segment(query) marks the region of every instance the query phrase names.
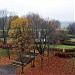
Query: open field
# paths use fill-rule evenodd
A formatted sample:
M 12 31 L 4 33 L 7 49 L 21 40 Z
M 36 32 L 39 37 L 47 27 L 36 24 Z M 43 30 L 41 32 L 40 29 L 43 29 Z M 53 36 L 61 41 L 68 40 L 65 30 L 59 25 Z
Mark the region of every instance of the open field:
M 54 48 L 65 49 L 71 49 L 75 48 L 75 46 L 62 45 L 50 45 L 50 48 Z M 7 55 L 7 50 L 5 49 L 0 48 L 0 56 L 5 55 Z
M 7 36 L 7 42 L 12 42 L 12 38 L 8 38 Z M 3 38 L 0 38 L 0 40 L 3 40 Z
M 6 56 L 7 54 L 7 50 L 5 49 L 0 48 L 0 56 Z
M 63 49 L 71 49 L 75 48 L 75 46 L 71 46 L 65 45 L 51 45 L 48 47 L 52 48 L 56 48 Z
M 75 42 L 75 38 L 68 38 L 70 39 L 66 41 L 68 41 Z
M 56 45 L 53 47 L 63 49 L 71 49 L 75 48 L 75 46 L 71 46 L 65 45 Z

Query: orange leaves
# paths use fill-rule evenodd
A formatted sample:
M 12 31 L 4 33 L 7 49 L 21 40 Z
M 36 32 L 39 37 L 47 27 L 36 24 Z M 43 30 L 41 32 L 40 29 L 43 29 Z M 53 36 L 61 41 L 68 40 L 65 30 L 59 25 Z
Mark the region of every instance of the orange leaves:
M 69 65 L 70 62 L 74 63 L 70 60 L 72 59 L 65 58 L 61 58 L 53 56 L 48 58 L 46 57 L 48 56 L 44 56 L 43 65 L 42 69 L 40 63 L 40 55 L 38 55 L 37 57 L 36 55 L 35 67 L 33 67 L 35 68 L 31 67 L 31 63 L 24 67 L 24 75 L 26 74 L 27 75 L 75 75 L 75 69 L 71 67 L 73 66 L 70 64 Z M 21 75 L 21 67 L 20 69 L 16 71 L 17 75 Z M 49 62 L 48 63 L 48 61 L 49 61 Z

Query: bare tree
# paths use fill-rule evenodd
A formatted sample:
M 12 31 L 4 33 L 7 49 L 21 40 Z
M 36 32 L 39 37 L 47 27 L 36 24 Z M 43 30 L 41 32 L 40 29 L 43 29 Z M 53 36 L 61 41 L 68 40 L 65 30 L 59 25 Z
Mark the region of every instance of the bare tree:
M 19 18 L 17 14 L 14 12 L 9 12 L 8 19 L 8 24 L 7 28 L 9 31 L 11 23 L 12 21 L 17 19 L 18 18 Z
M 57 34 L 57 28 L 60 28 L 60 22 L 57 20 L 51 20 L 51 21 L 43 19 L 43 18 L 38 15 L 40 14 L 29 13 L 27 16 L 27 18 L 29 18 L 31 22 L 32 26 L 37 32 L 36 33 L 36 34 L 38 38 L 38 33 L 41 32 L 41 36 L 45 36 L 45 39 L 47 36 L 47 41 L 50 41 L 50 43 L 54 42 L 56 38 Z
M 75 23 L 71 23 L 73 24 L 69 24 L 68 28 L 67 26 L 68 32 L 69 34 L 74 35 L 75 35 Z
M 1 17 L 0 24 L 1 28 L 3 32 L 4 44 L 6 43 L 6 32 L 7 20 L 7 12 L 8 14 L 7 10 L 3 9 L 4 10 L 0 10 L 0 19 Z

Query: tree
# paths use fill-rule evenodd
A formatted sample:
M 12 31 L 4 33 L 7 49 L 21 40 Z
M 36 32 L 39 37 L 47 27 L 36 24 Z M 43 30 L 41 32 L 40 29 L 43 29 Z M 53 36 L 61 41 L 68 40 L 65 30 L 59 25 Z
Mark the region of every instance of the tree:
M 60 27 L 59 23 L 61 22 L 55 20 L 52 20 L 47 22 L 48 23 L 47 26 L 47 39 L 50 44 L 55 44 L 55 42 L 57 38 L 58 31 L 56 30 Z
M 57 37 L 56 38 L 57 34 L 57 29 L 60 28 L 60 22 L 57 20 L 51 20 L 51 21 L 43 19 L 43 18 L 38 15 L 40 14 L 30 13 L 27 15 L 27 18 L 29 18 L 31 22 L 32 28 L 36 31 L 34 31 L 37 38 L 39 37 L 39 33 L 41 33 L 41 36 L 48 39 L 46 40 L 49 41 L 51 43 L 55 41 Z
M 24 59 L 23 54 L 26 54 L 24 53 L 30 51 L 33 44 L 34 44 L 34 40 L 33 36 L 32 31 L 29 20 L 26 18 L 17 18 L 17 19 L 11 22 L 10 28 L 8 33 L 11 38 L 13 38 L 13 41 L 15 48 L 16 46 L 18 53 L 19 51 L 18 55 L 20 56 L 18 56 L 21 62 L 22 66 L 22 72 L 23 74 L 24 61 L 23 63 Z
M 10 26 L 12 21 L 17 19 L 18 17 L 19 19 L 18 15 L 17 15 L 13 12 L 9 12 L 8 21 L 7 31 L 8 30 L 10 29 Z
M 30 23 L 28 19 L 26 18 L 17 18 L 16 20 L 12 21 L 10 27 L 9 31 L 9 35 L 12 39 L 13 37 L 14 46 L 18 48 L 20 51 L 20 52 L 24 52 L 24 48 L 25 50 L 30 48 L 32 45 L 33 41 L 33 37 L 32 32 L 30 27 Z
M 57 32 L 57 28 L 60 28 L 60 22 L 56 20 L 50 20 L 52 21 L 46 20 L 42 18 L 37 14 L 31 13 L 30 12 L 27 16 L 27 18 L 29 18 L 31 22 L 32 26 L 33 29 L 34 27 L 36 36 L 38 39 L 39 35 L 37 34 L 41 33 L 41 36 L 45 37 L 46 39 L 47 37 L 47 41 L 51 43 L 55 41 L 56 40 Z
M 75 35 L 75 23 L 71 23 L 73 24 L 69 24 L 68 28 L 67 26 L 68 32 L 69 34 L 74 35 Z
M 2 10 L 0 10 L 0 25 L 1 29 L 3 32 L 4 44 L 7 42 L 6 40 L 7 34 L 6 36 L 7 33 L 6 32 L 7 20 L 7 15 L 8 11 L 4 9 Z
M 42 16 L 41 18 L 39 14 L 32 13 L 28 13 L 30 14 L 26 14 L 28 15 L 26 16 L 31 22 L 32 27 L 36 29 L 41 29 L 47 26 L 45 25 L 47 24 L 43 24 L 47 22 L 42 18 Z
M 57 40 L 61 41 L 61 42 L 70 38 L 68 36 L 68 31 L 66 30 L 56 30 L 58 31 L 57 36 L 58 39 Z

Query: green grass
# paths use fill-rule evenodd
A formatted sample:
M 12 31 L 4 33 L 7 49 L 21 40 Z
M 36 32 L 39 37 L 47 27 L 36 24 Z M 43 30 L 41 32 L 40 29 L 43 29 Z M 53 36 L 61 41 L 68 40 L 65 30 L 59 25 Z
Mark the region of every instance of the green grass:
M 57 45 L 54 47 L 62 49 L 71 49 L 75 48 L 75 46 L 71 46 L 65 45 Z
M 75 46 L 62 45 L 50 45 L 50 48 L 54 48 L 65 49 L 71 49 L 75 48 Z M 0 48 L 0 56 L 6 56 L 7 54 L 7 50 L 5 49 Z
M 64 28 L 59 28 L 56 30 L 68 31 L 68 29 Z
M 65 49 L 71 49 L 75 48 L 75 46 L 71 46 L 65 45 L 50 45 L 50 48 L 54 48 Z
M 5 49 L 0 48 L 0 56 L 4 56 L 7 55 L 7 50 Z
M 71 49 L 75 48 L 75 46 L 63 45 L 49 45 L 49 48 L 54 48 L 65 49 Z M 48 45 L 46 45 L 46 48 L 48 48 Z M 39 44 L 38 43 L 38 45 L 39 45 Z M 43 44 L 43 46 L 44 46 L 44 45 Z
M 12 42 L 12 38 L 8 38 L 7 36 L 7 42 Z M 2 41 L 3 39 L 4 38 L 0 38 Z
M 67 40 L 68 41 L 75 42 L 75 38 L 69 38 L 71 39 Z

